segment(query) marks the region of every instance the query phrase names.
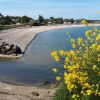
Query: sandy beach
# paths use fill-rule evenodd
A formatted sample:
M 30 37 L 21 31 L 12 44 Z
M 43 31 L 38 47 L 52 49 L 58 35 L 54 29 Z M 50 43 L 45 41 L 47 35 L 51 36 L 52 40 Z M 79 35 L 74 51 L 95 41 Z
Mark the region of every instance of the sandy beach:
M 21 46 L 21 48 L 24 53 L 26 49 L 29 44 L 35 37 L 38 33 L 50 30 L 58 29 L 62 28 L 73 27 L 82 27 L 86 25 L 57 25 L 55 26 L 43 26 L 31 27 L 19 28 L 15 28 L 6 30 L 0 31 L 0 41 L 2 42 L 6 42 L 11 44 L 18 45 L 20 48 Z M 18 58 L 22 56 L 22 55 L 17 56 L 7 55 L 0 55 L 1 58 Z M 100 24 L 96 24 L 96 26 L 99 26 Z M 89 25 L 91 26 L 94 24 Z
M 56 90 L 56 89 L 52 87 L 46 88 L 40 87 L 26 86 L 18 86 L 5 83 L 0 82 L 0 100 L 52 100 L 53 97 Z

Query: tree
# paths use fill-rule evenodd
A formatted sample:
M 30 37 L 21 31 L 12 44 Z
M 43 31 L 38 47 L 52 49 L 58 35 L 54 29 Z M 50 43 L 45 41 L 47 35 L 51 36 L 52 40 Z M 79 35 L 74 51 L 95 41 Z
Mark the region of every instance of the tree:
M 43 16 L 39 15 L 39 17 L 37 21 L 39 21 L 37 22 L 41 24 L 39 25 L 45 25 L 45 20 Z
M 53 23 L 58 24 L 62 24 L 63 22 L 63 18 L 58 18 L 50 17 L 50 21 Z
M 28 22 L 32 19 L 30 17 L 24 16 L 21 18 L 21 23 L 30 23 Z
M 0 24 L 3 25 L 9 25 L 13 22 L 12 21 L 11 17 L 7 15 L 7 16 L 0 18 Z
M 0 18 L 4 17 L 3 16 L 0 12 Z
M 74 23 L 74 19 L 72 18 L 68 20 L 72 23 Z
M 56 18 L 56 23 L 58 24 L 62 24 L 63 22 L 63 18 Z

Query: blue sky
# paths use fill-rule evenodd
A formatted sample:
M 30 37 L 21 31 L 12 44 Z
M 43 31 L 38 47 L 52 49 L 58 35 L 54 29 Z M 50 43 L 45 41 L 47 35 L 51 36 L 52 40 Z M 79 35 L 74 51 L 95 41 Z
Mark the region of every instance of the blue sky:
M 79 18 L 96 19 L 100 19 L 100 14 L 98 14 L 98 11 L 100 11 L 100 0 L 0 0 L 0 12 L 5 15 L 11 15 L 16 16 L 16 15 L 20 16 L 27 15 L 33 18 L 37 18 L 39 14 L 43 15 L 45 18 L 49 18 L 51 16 L 57 17 L 70 18 L 75 18 L 75 19 Z

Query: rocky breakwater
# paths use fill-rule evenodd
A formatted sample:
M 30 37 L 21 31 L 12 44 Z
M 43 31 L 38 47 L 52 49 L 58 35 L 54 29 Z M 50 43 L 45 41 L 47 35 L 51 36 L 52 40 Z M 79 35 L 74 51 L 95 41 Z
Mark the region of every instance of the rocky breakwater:
M 20 47 L 16 45 L 7 43 L 5 42 L 0 42 L 0 55 L 1 57 L 5 57 L 18 56 L 22 54 L 22 51 Z

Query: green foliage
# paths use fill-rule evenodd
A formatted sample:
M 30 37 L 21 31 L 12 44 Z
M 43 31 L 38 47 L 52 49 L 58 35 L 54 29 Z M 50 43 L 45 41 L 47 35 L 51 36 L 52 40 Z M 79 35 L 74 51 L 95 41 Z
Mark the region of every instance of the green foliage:
M 44 17 L 40 15 L 39 14 L 38 22 L 40 22 L 42 24 L 44 21 Z
M 30 23 L 28 22 L 32 19 L 26 16 L 23 16 L 21 19 L 21 23 Z
M 50 21 L 55 24 L 63 24 L 63 18 L 58 18 L 50 17 Z
M 7 16 L 3 17 L 4 16 L 0 17 L 0 24 L 3 25 L 10 25 L 12 22 L 11 18 L 9 17 L 11 16 Z
M 66 88 L 64 83 L 61 83 L 59 86 L 59 88 L 55 94 L 53 100 L 69 100 L 68 97 L 70 96 L 70 92 L 68 92 L 67 88 Z
M 73 24 L 74 22 L 78 24 L 81 24 L 82 19 L 80 19 L 74 20 L 73 18 L 69 19 L 64 19 L 60 17 L 57 18 L 51 17 L 47 19 L 46 19 L 41 15 L 39 15 L 38 19 L 35 20 L 30 17 L 26 16 L 21 16 L 23 17 L 19 16 L 5 16 L 0 13 L 0 25 L 9 25 L 13 24 L 22 25 L 28 25 L 33 26 L 31 25 L 35 26 L 39 26 L 51 24 L 51 25 L 56 24 L 63 24 L 64 22 L 67 23 Z M 100 22 L 99 20 L 87 20 L 88 23 L 91 23 Z
M 9 15 L 5 16 L 3 16 L 0 12 L 0 25 L 7 25 L 19 23 L 26 23 L 26 24 L 30 22 L 30 20 L 34 20 L 32 18 L 25 16 L 20 17 L 18 16 L 7 16 Z

